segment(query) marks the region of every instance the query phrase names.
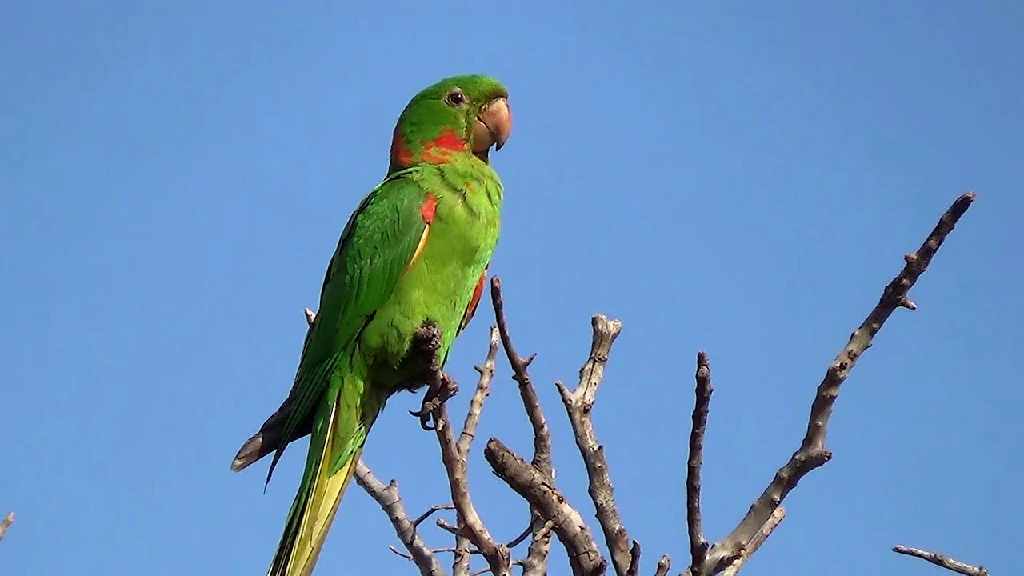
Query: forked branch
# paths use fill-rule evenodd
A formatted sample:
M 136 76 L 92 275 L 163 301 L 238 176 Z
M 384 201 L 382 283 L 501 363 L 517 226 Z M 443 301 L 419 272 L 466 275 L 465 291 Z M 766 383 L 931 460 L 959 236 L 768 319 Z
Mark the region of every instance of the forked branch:
M 885 288 L 878 302 L 829 366 L 812 403 L 807 430 L 799 448 L 795 451 L 787 463 L 780 468 L 772 481 L 733 531 L 723 539 L 712 546 L 705 558 L 695 557 L 688 572 L 693 576 L 710 576 L 721 572 L 738 559 L 750 548 L 755 537 L 767 526 L 785 498 L 805 475 L 828 462 L 832 455 L 825 447 L 827 424 L 842 385 L 860 357 L 870 346 L 873 339 L 885 322 L 897 308 L 916 309 L 916 305 L 909 299 L 908 292 L 924 272 L 948 235 L 975 199 L 975 194 L 970 192 L 958 198 L 942 216 L 927 238 L 917 250 L 906 255 L 904 268 Z

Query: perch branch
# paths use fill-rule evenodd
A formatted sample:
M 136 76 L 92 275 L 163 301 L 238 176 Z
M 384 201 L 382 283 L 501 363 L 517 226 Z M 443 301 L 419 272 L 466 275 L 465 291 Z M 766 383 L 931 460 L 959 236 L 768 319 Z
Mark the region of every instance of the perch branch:
M 528 367 L 535 357 L 523 358 L 517 353 L 510 335 L 504 309 L 501 280 L 497 275 L 491 279 L 491 298 L 500 339 L 513 373 L 513 379 L 517 382 L 523 404 L 533 431 L 534 445 L 534 454 L 531 462 L 534 467 L 546 476 L 553 479 L 554 475 L 551 457 L 551 437 L 539 399 L 528 372 Z M 532 537 L 526 558 L 521 561 L 524 576 L 542 576 L 547 573 L 547 561 L 550 548 L 551 529 L 543 530 L 546 521 L 531 507 L 531 527 Z
M 486 560 L 493 576 L 508 576 L 510 572 L 510 557 L 508 549 L 502 544 L 497 543 L 489 533 L 473 505 L 468 489 L 467 462 L 466 456 L 461 453 L 453 432 L 445 404 L 441 405 L 433 410 L 434 419 L 437 424 L 435 431 L 441 448 L 442 459 L 447 473 L 452 500 L 458 515 L 458 535 L 468 539 L 480 552 Z
M 588 492 L 595 505 L 597 518 L 602 529 L 612 560 L 617 576 L 626 576 L 631 562 L 631 545 L 628 533 L 622 522 L 614 500 L 612 483 L 609 474 L 603 448 L 597 441 L 592 421 L 592 411 L 598 387 L 601 383 L 611 347 L 621 330 L 622 323 L 600 314 L 592 317 L 593 334 L 590 355 L 579 371 L 579 385 L 571 393 L 564 384 L 556 381 L 556 386 L 566 409 L 575 438 L 587 471 L 589 481 Z
M 911 556 L 922 559 L 942 568 L 967 576 L 988 576 L 988 570 L 982 566 L 966 564 L 951 557 L 940 553 L 931 552 L 916 548 L 900 545 L 893 546 L 893 551 L 898 554 Z
M 483 363 L 475 367 L 479 375 L 478 382 L 473 396 L 470 401 L 469 406 L 459 438 L 456 445 L 458 453 L 464 461 L 468 458 L 469 450 L 474 439 L 485 401 L 489 394 L 495 368 L 495 364 L 499 342 L 499 338 L 496 327 L 492 326 L 490 332 L 488 350 Z M 457 529 L 454 533 L 456 537 L 455 555 L 453 565 L 453 576 L 464 576 L 469 574 L 470 550 L 470 540 Z
M 709 545 L 703 534 L 700 494 L 701 490 L 701 473 L 703 453 L 703 446 L 713 388 L 711 381 L 710 367 L 706 352 L 700 351 L 697 356 L 695 402 L 692 414 L 692 423 L 689 444 L 689 455 L 687 465 L 686 488 L 687 523 L 691 560 L 690 572 L 696 572 L 699 566 L 704 564 Z
M 703 564 L 695 570 L 687 570 L 694 576 L 708 576 L 719 573 L 743 554 L 759 531 L 763 531 L 784 499 L 805 475 L 829 461 L 833 454 L 824 448 L 827 424 L 842 384 L 884 323 L 898 307 L 916 309 L 916 305 L 908 299 L 908 292 L 924 272 L 939 248 L 975 199 L 975 193 L 969 192 L 959 197 L 944 214 L 920 247 L 915 252 L 904 255 L 905 265 L 901 272 L 886 286 L 877 304 L 857 329 L 852 333 L 848 342 L 834 359 L 817 389 L 811 408 L 807 430 L 800 446 L 780 469 L 760 497 L 753 503 L 745 516 L 729 535 L 712 546 Z
M 355 474 L 356 482 L 377 502 L 387 515 L 393 526 L 399 539 L 409 552 L 408 558 L 414 562 L 423 576 L 444 576 L 444 571 L 432 552 L 416 531 L 416 527 L 421 519 L 414 523 L 409 517 L 402 502 L 397 485 L 393 480 L 387 486 L 377 478 L 361 459 L 357 462 Z
M 531 464 L 514 453 L 499 440 L 491 438 L 485 446 L 484 456 L 496 474 L 542 515 L 553 523 L 552 529 L 566 548 L 573 576 L 602 576 L 606 569 L 606 564 L 589 529 L 579 513 L 571 505 L 550 479 Z

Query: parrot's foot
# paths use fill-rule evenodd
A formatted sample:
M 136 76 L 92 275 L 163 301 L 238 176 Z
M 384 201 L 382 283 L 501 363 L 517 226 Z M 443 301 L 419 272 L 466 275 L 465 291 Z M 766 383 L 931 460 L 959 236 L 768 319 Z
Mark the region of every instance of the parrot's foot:
M 412 415 L 419 418 L 421 426 L 424 430 L 432 430 L 436 427 L 429 423 L 432 412 L 457 393 L 458 385 L 454 379 L 442 371 L 438 357 L 442 345 L 441 328 L 434 322 L 426 322 L 414 335 L 412 345 L 427 363 L 427 369 L 425 377 L 428 387 L 419 411 L 409 411 Z
M 458 391 L 458 384 L 452 377 L 442 372 L 438 371 L 436 377 L 432 377 L 427 391 L 425 395 L 419 411 L 410 411 L 411 414 L 419 418 L 421 427 L 425 430 L 435 430 L 436 426 L 430 423 L 431 414 L 449 399 L 456 395 Z

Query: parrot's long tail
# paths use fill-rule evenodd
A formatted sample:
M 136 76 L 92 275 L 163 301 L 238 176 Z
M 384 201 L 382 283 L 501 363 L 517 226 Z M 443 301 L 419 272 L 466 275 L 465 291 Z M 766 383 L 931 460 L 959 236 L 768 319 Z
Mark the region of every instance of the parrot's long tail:
M 345 370 L 336 370 L 327 394 L 334 394 L 333 402 L 324 402 L 313 428 L 306 466 L 301 483 L 288 515 L 283 533 L 267 576 L 309 576 L 313 570 L 345 490 L 354 473 L 368 431 L 386 400 L 373 390 L 365 376 L 366 370 L 350 364 Z M 353 364 L 361 364 L 357 359 Z

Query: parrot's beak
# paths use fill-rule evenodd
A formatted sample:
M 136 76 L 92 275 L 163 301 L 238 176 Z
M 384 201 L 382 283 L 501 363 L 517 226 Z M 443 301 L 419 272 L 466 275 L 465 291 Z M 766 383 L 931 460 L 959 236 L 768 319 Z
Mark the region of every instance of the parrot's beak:
M 489 150 L 493 145 L 496 150 L 500 150 L 509 137 L 511 132 L 512 120 L 510 107 L 507 98 L 502 97 L 492 100 L 482 107 L 474 122 L 473 129 L 473 153 L 486 162 Z

